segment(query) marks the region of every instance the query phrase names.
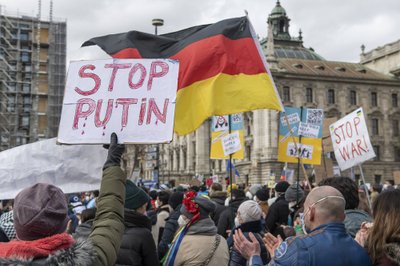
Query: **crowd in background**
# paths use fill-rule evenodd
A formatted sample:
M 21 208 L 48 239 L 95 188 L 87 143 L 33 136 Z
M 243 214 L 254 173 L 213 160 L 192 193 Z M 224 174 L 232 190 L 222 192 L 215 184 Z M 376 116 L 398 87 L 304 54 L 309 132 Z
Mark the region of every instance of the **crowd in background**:
M 115 142 L 111 147 L 104 169 L 101 190 L 65 195 L 57 187 L 47 184 L 38 184 L 24 190 L 13 200 L 2 202 L 0 221 L 0 241 L 5 243 L 0 244 L 0 265 L 15 262 L 45 262 L 51 265 L 256 265 L 400 265 L 400 190 L 395 187 L 393 181 L 388 181 L 383 185 L 373 185 L 366 196 L 364 185 L 358 186 L 353 179 L 345 177 L 326 178 L 310 187 L 304 183 L 280 181 L 271 189 L 261 183 L 247 186 L 240 184 L 223 185 L 215 182 L 208 187 L 204 184 L 197 186 L 179 185 L 171 188 L 164 184 L 155 190 L 139 186 L 130 180 L 125 180 L 119 166 L 121 149 Z M 69 262 L 62 262 L 66 257 L 58 254 L 74 249 Z M 23 244 L 27 251 L 14 251 Z M 45 250 L 45 245 L 55 245 L 49 250 Z M 84 250 L 82 257 L 77 250 Z M 371 206 L 367 197 L 371 199 Z

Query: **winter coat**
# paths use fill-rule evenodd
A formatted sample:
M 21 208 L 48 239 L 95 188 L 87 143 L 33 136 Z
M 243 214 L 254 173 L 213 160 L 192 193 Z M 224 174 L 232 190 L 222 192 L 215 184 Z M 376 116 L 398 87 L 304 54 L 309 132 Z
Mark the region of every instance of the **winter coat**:
M 146 216 L 129 209 L 125 209 L 125 224 L 126 228 L 122 239 L 122 243 L 118 255 L 116 265 L 152 266 L 159 265 L 159 261 L 157 256 L 156 247 L 151 232 L 151 220 Z
M 170 215 L 166 222 L 161 240 L 158 245 L 158 258 L 161 260 L 166 254 L 168 252 L 169 246 L 172 242 L 176 232 L 179 228 L 178 220 L 181 213 L 180 212 L 181 205 L 180 203 Z
M 126 176 L 119 166 L 113 166 L 104 170 L 101 184 L 100 193 L 97 203 L 97 212 L 92 231 L 88 239 L 82 239 L 74 240 L 72 236 L 64 233 L 32 241 L 23 241 L 17 240 L 5 243 L 0 243 L 0 265 L 10 265 L 14 266 L 27 265 L 91 265 L 95 266 L 110 265 L 114 265 L 116 261 L 124 229 L 124 217 L 125 187 Z
M 264 234 L 261 220 L 257 221 L 244 223 L 234 230 L 241 229 L 245 237 L 250 240 L 249 233 L 252 232 L 258 241 L 261 249 L 261 256 L 264 266 L 270 261 L 270 257 L 268 252 L 262 239 Z M 230 253 L 229 266 L 237 266 L 246 265 L 246 260 L 237 250 L 234 246 L 234 243 L 232 235 L 227 240 Z
M 229 236 L 228 235 L 225 231 L 233 229 L 234 225 L 234 219 L 235 217 L 240 204 L 249 199 L 245 198 L 237 198 L 239 199 L 234 199 L 229 203 L 229 207 L 227 208 L 222 212 L 218 221 L 218 234 L 222 235 L 225 239 Z
M 400 265 L 400 242 L 390 243 L 385 245 L 384 249 L 384 253 L 383 257 L 379 259 L 378 263 L 375 265 L 380 266 L 396 266 Z
M 171 209 L 170 205 L 167 204 L 160 207 L 157 213 L 157 221 L 155 225 L 153 226 L 152 227 L 152 233 L 154 241 L 156 244 L 157 246 L 160 241 L 161 241 L 161 237 L 162 237 L 166 222 L 167 218 L 168 219 Z
M 282 238 L 286 238 L 283 232 L 283 228 L 279 225 L 287 225 L 288 223 L 288 217 L 290 212 L 289 208 L 288 203 L 285 199 L 284 194 L 281 194 L 276 200 L 270 207 L 267 216 L 265 220 L 267 229 L 271 232 L 274 236 L 281 235 Z
M 0 242 L 9 242 L 9 240 L 7 236 L 0 227 Z
M 81 238 L 88 238 L 92 230 L 92 227 L 94 219 L 92 219 L 85 221 L 86 222 L 80 224 L 76 229 L 74 235 L 73 233 L 73 237 L 76 239 Z
M 344 222 L 343 222 L 347 231 L 351 236 L 354 239 L 357 233 L 360 229 L 363 222 L 373 222 L 373 220 L 371 216 L 366 212 L 362 210 L 356 209 L 349 209 L 344 211 L 346 216 Z
M 223 191 L 216 191 L 212 193 L 210 197 L 212 201 L 216 203 L 216 210 L 212 213 L 210 213 L 210 216 L 214 222 L 217 227 L 218 223 L 221 213 L 227 208 L 224 204 L 226 199 L 227 193 Z
M 224 266 L 228 264 L 229 258 L 228 246 L 226 240 L 221 236 L 217 234 L 217 230 L 211 218 L 206 218 L 198 221 L 189 227 L 188 231 L 183 238 L 178 250 L 175 261 L 174 266 L 199 266 L 208 261 L 208 266 Z

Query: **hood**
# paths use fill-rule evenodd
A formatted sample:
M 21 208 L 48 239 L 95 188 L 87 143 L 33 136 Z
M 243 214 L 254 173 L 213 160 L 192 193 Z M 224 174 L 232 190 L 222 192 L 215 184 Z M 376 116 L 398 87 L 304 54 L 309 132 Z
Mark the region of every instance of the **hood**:
M 241 203 L 242 203 L 247 200 L 249 199 L 245 197 L 246 198 L 239 198 L 232 200 L 229 204 L 229 206 L 237 210 Z
M 369 214 L 362 210 L 356 209 L 352 209 L 354 210 L 345 210 L 345 214 L 346 216 L 344 222 L 343 222 L 348 233 L 354 238 L 356 234 L 360 228 L 362 223 L 365 222 L 372 222 L 372 218 Z
M 50 237 L 33 241 L 20 241 L 18 240 L 6 243 L 1 245 L 1 250 L 9 250 L 7 255 L 2 254 L 0 261 L 0 265 L 18 266 L 21 265 L 91 265 L 95 259 L 95 251 L 92 242 L 89 240 L 80 239 L 73 243 L 69 239 L 71 237 L 64 233 Z M 64 241 L 68 242 L 68 245 L 61 245 L 57 242 L 64 242 Z M 50 248 L 53 250 L 49 250 L 49 246 L 53 243 L 57 243 Z
M 216 192 L 212 192 L 210 195 L 210 198 L 214 200 L 215 199 L 222 199 L 224 202 L 227 197 L 227 192 L 225 191 L 214 191 Z
M 212 221 L 210 217 L 203 219 L 199 220 L 193 224 L 188 228 L 187 235 L 200 235 L 213 236 L 217 234 L 217 229 L 213 220 Z
M 388 259 L 392 262 L 398 264 L 396 265 L 400 265 L 400 243 L 398 242 L 396 243 L 390 243 L 386 245 L 385 244 L 384 252 L 387 258 Z
M 130 228 L 135 227 L 148 228 L 150 231 L 152 226 L 150 218 L 133 210 L 130 210 L 125 208 L 124 215 L 124 222 L 125 226 Z

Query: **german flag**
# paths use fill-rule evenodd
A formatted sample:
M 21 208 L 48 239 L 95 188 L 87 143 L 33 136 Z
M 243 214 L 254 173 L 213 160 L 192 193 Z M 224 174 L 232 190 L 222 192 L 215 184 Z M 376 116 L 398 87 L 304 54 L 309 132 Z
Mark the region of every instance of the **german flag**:
M 282 111 L 283 107 L 269 71 L 263 54 L 250 22 L 247 17 L 242 17 L 224 20 L 213 24 L 197 26 L 171 33 L 160 35 L 155 35 L 134 31 L 97 37 L 85 42 L 82 46 L 97 45 L 114 58 L 169 58 L 179 60 L 180 65 L 175 115 L 175 124 L 174 129 L 177 134 L 184 135 L 193 132 L 209 117 L 216 115 L 225 115 L 259 109 L 270 109 Z

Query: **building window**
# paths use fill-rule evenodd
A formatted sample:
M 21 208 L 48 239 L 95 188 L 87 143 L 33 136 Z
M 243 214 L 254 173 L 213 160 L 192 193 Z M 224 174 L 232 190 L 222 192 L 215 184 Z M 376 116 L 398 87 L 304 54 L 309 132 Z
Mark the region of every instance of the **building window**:
M 9 95 L 7 99 L 7 112 L 14 112 L 15 110 L 15 96 L 11 95 Z
M 286 102 L 290 102 L 290 87 L 286 86 L 284 86 L 283 89 L 283 101 Z
M 381 182 L 382 176 L 380 175 L 375 175 L 374 178 L 375 184 L 380 184 Z
M 333 89 L 329 89 L 328 92 L 327 96 L 328 100 L 328 104 L 335 104 L 335 91 Z
M 395 161 L 400 161 L 400 147 L 394 147 L 394 157 Z
M 371 92 L 371 106 L 372 106 L 376 107 L 378 104 L 378 100 L 377 96 L 378 97 L 376 92 Z
M 30 84 L 24 83 L 22 86 L 23 93 L 30 93 Z
M 372 135 L 379 135 L 379 120 L 375 118 L 374 117 L 371 121 L 372 131 Z
M 28 62 L 30 61 L 30 57 L 28 52 L 22 52 L 21 55 L 21 61 L 24 62 Z
M 312 88 L 306 88 L 306 102 L 311 103 L 313 102 L 313 92 Z
M 29 116 L 22 116 L 21 121 L 21 127 L 29 127 Z
M 20 35 L 20 40 L 27 41 L 29 37 L 28 33 L 26 32 L 21 32 Z
M 392 94 L 392 107 L 398 107 L 398 99 L 397 94 Z
M 373 147 L 375 154 L 376 155 L 375 160 L 380 160 L 380 146 L 376 145 L 373 146 Z
M 399 136 L 399 121 L 397 120 L 392 120 L 392 124 L 393 136 Z
M 356 92 L 355 90 L 351 90 L 350 93 L 350 104 L 353 105 L 357 105 L 357 101 Z

